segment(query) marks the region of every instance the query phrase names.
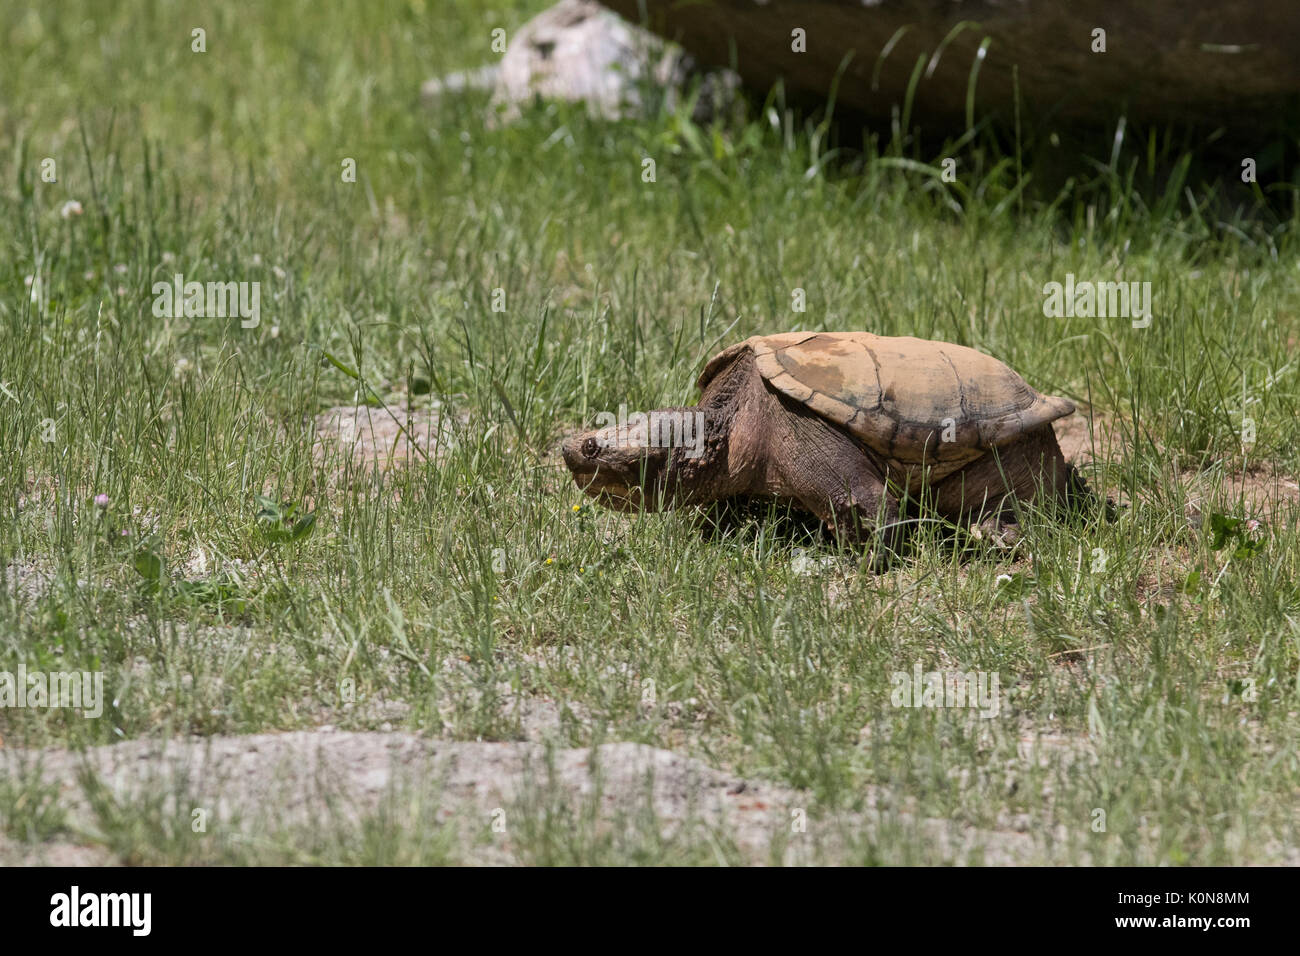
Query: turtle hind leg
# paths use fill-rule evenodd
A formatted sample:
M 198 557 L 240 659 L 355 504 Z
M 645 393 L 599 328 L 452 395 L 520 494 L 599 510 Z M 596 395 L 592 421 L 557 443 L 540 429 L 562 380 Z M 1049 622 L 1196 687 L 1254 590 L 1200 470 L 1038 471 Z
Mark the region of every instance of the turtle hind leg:
M 1017 543 L 1021 535 L 1019 522 L 1013 509 L 1005 509 L 986 516 L 976 524 L 972 524 L 970 531 L 976 539 L 992 544 L 996 548 L 1011 548 Z
M 963 528 L 970 527 L 977 538 L 1001 546 L 1011 546 L 1019 537 L 1019 504 L 1024 503 L 1069 507 L 1081 481 L 1061 453 L 1050 422 L 1029 432 L 1016 442 L 993 451 L 939 482 L 934 488 L 936 510 Z

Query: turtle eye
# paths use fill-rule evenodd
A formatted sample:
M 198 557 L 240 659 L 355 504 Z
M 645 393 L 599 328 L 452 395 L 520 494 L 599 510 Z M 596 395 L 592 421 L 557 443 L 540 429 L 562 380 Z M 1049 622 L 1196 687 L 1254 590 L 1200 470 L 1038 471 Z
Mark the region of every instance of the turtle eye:
M 582 454 L 589 459 L 597 456 L 600 448 L 599 442 L 594 438 L 589 437 L 582 443 Z

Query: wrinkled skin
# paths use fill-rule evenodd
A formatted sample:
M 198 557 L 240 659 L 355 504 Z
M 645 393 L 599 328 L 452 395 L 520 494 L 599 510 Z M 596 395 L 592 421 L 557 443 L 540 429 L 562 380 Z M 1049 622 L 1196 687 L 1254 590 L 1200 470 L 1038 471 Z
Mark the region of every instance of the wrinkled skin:
M 837 536 L 874 547 L 879 564 L 901 544 L 911 523 L 903 519 L 901 486 L 907 477 L 891 473 L 878 454 L 837 426 L 770 388 L 756 369 L 752 353 L 744 352 L 709 382 L 696 409 L 672 409 L 665 412 L 703 411 L 705 424 L 702 454 L 691 458 L 683 448 L 651 447 L 644 428 L 608 428 L 572 436 L 561 451 L 578 487 L 604 505 L 624 511 L 701 505 L 736 497 L 775 499 L 817 516 Z M 926 489 L 926 504 L 943 517 L 1003 545 L 1016 540 L 1016 504 L 1050 498 L 1063 502 L 1088 491 L 1060 453 L 1050 422 L 989 453 Z

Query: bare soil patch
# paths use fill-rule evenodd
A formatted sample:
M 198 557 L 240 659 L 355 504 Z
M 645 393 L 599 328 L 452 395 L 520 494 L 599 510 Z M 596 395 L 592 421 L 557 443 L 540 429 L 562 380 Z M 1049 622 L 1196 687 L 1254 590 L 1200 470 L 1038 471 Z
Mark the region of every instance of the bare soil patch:
M 575 819 L 593 810 L 605 826 L 651 810 L 664 838 L 670 839 L 686 825 L 705 826 L 728 837 L 750 863 L 769 862 L 774 843 L 785 862 L 800 862 L 816 848 L 833 856 L 838 834 L 873 834 L 882 823 L 876 810 L 821 820 L 803 792 L 730 774 L 671 751 L 630 743 L 552 750 L 527 742 L 487 743 L 437 740 L 406 733 L 358 733 L 314 731 L 162 741 L 134 740 L 86 751 L 50 749 L 39 752 L 41 778 L 58 788 L 73 832 L 95 833 L 95 819 L 77 778 L 83 759 L 120 803 L 132 806 L 158 794 L 172 794 L 170 810 L 187 818 L 196 806 L 211 811 L 210 833 L 222 825 L 264 830 L 268 807 L 277 826 L 309 825 L 374 811 L 393 789 L 425 785 L 437 794 L 439 820 L 454 828 L 464 861 L 485 864 L 520 863 L 512 837 L 512 816 L 529 812 L 539 798 L 569 807 Z M 1026 832 L 977 830 L 940 820 L 912 820 L 941 852 L 962 863 L 977 848 L 986 863 L 1010 863 L 1037 858 L 1037 842 Z M 104 862 L 104 853 L 89 839 L 84 845 L 64 838 L 37 846 L 0 839 L 0 864 Z M 807 833 L 791 830 L 795 811 L 807 811 Z M 506 822 L 502 832 L 491 827 L 498 817 Z

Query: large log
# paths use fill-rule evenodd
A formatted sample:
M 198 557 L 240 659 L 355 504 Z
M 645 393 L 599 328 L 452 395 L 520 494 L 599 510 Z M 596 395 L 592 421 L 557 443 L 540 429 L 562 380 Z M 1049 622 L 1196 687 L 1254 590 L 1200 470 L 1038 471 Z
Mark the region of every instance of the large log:
M 779 79 L 790 93 L 826 99 L 846 56 L 836 101 L 869 116 L 888 118 L 906 103 L 908 87 L 916 76 L 911 118 L 925 125 L 963 126 L 973 68 L 978 67 L 973 100 L 978 117 L 994 109 L 1010 118 L 1017 94 L 1025 118 L 1111 122 L 1123 112 L 1129 119 L 1266 126 L 1293 115 L 1300 87 L 1300 5 L 1261 0 L 1222 0 L 1213 4 L 1182 0 L 858 0 L 601 0 L 605 5 L 675 41 L 706 64 L 734 66 L 748 87 L 764 93 Z M 1105 31 L 1105 52 L 1095 52 L 1098 29 Z M 806 52 L 798 52 L 796 30 L 805 30 Z

